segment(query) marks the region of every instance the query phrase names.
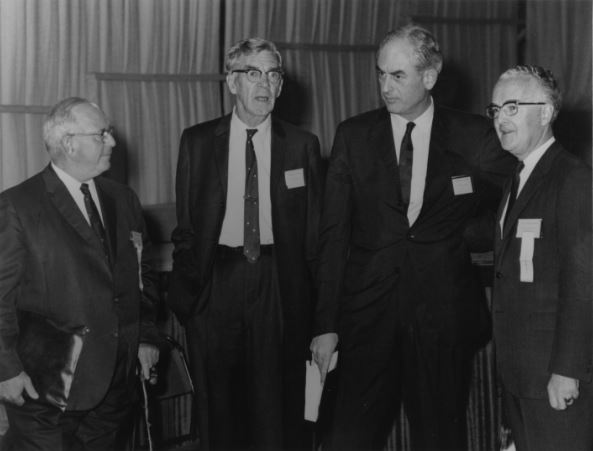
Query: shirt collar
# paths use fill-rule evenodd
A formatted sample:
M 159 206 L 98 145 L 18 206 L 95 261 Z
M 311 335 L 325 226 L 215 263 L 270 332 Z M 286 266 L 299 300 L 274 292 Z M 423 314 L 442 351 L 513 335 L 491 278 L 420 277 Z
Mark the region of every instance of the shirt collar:
M 554 135 L 551 138 L 530 153 L 523 161 L 525 167 L 533 168 L 541 158 L 545 152 L 555 141 Z
M 236 108 L 233 108 L 233 111 L 231 119 L 231 127 L 234 128 L 246 130 L 249 129 L 257 129 L 258 133 L 255 134 L 254 139 L 261 136 L 266 133 L 270 130 L 271 124 L 271 115 L 268 115 L 264 121 L 255 127 L 251 127 L 244 123 L 238 116 L 236 112 Z
M 92 179 L 82 182 L 73 177 L 62 169 L 57 166 L 51 161 L 51 166 L 54 171 L 60 180 L 68 187 L 70 191 L 75 190 L 79 190 L 82 183 L 86 183 L 90 186 L 94 186 L 94 179 Z
M 413 121 L 411 121 L 415 123 L 415 129 L 422 128 L 430 128 L 434 114 L 434 103 L 431 95 L 430 99 L 430 103 L 427 109 L 418 117 Z M 391 117 L 394 124 L 398 129 L 405 130 L 406 126 L 409 121 L 400 115 L 391 113 Z

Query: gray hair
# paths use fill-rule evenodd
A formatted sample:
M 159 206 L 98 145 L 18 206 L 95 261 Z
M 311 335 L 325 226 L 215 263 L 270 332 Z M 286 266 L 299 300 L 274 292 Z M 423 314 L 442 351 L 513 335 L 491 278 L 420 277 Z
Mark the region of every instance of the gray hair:
M 265 51 L 269 51 L 274 54 L 278 62 L 279 67 L 282 67 L 282 58 L 274 43 L 270 41 L 257 37 L 253 37 L 239 41 L 229 48 L 226 54 L 225 63 L 225 69 L 228 74 L 234 67 L 237 61 L 241 56 L 255 54 Z
M 50 154 L 54 155 L 56 150 L 61 149 L 61 139 L 68 130 L 67 126 L 77 122 L 76 118 L 72 113 L 73 108 L 82 104 L 96 105 L 86 99 L 79 97 L 69 97 L 61 101 L 54 105 L 46 116 L 43 123 L 43 137 L 46 148 Z
M 562 95 L 559 89 L 557 81 L 552 72 L 540 66 L 532 65 L 518 65 L 505 71 L 498 79 L 501 80 L 524 77 L 530 78 L 536 81 L 547 101 L 552 104 L 554 111 L 552 118 L 552 122 L 556 118 L 561 107 L 562 101 Z
M 391 42 L 398 39 L 405 39 L 413 46 L 417 61 L 416 68 L 420 71 L 425 70 L 430 68 L 435 69 L 439 74 L 442 68 L 443 58 L 438 42 L 433 34 L 426 29 L 415 24 L 409 24 L 391 31 L 384 37 L 379 46 L 377 53 L 377 57 L 382 49 Z

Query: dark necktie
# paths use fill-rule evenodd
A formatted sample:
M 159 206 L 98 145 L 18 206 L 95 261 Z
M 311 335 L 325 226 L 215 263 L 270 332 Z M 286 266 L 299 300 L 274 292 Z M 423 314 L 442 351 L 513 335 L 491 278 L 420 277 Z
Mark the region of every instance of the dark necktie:
M 407 209 L 410 199 L 413 158 L 413 146 L 411 136 L 412 130 L 416 124 L 412 122 L 408 122 L 406 126 L 406 130 L 401 142 L 399 156 L 399 172 L 401 188 L 402 200 Z
M 88 184 L 82 183 L 80 189 L 84 196 L 84 202 L 87 213 L 89 218 L 90 224 L 93 230 L 101 242 L 107 259 L 109 258 L 109 250 L 108 245 L 106 239 L 106 235 L 105 230 L 103 225 L 96 205 L 91 196 Z
M 252 138 L 258 129 L 247 129 L 246 152 L 246 173 L 244 203 L 244 241 L 243 252 L 249 262 L 255 264 L 260 254 L 259 217 L 258 195 L 257 162 Z
M 522 161 L 517 164 L 514 175 L 512 180 L 508 202 L 505 216 L 504 225 L 506 227 L 507 220 L 517 197 L 518 188 L 520 183 L 520 173 L 524 167 L 524 163 Z

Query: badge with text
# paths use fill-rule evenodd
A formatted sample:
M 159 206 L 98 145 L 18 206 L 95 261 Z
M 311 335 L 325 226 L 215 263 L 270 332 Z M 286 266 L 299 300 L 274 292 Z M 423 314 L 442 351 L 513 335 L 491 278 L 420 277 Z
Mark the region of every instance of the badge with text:
M 519 260 L 520 266 L 520 281 L 531 283 L 534 281 L 534 273 L 533 260 L 535 244 L 535 239 L 540 238 L 541 234 L 541 218 L 529 219 L 522 218 L 518 221 L 516 237 L 521 239 L 521 244 Z
M 454 176 L 450 179 L 452 180 L 453 191 L 456 196 L 459 195 L 469 194 L 473 193 L 473 188 L 472 181 L 470 176 Z
M 518 221 L 516 237 L 521 238 L 526 233 L 530 233 L 536 238 L 540 238 L 541 231 L 541 227 L 542 219 L 540 218 L 528 219 L 524 218 L 520 218 Z
M 285 180 L 287 188 L 290 189 L 304 187 L 305 183 L 304 172 L 302 168 L 290 170 L 285 171 Z

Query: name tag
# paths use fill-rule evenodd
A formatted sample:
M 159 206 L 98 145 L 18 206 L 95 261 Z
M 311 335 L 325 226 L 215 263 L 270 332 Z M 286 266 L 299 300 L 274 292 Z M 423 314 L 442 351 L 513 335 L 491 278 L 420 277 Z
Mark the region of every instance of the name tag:
M 526 219 L 522 218 L 518 220 L 516 237 L 521 238 L 527 233 L 531 234 L 535 238 L 540 238 L 542 218 Z
M 541 234 L 541 218 L 527 219 L 523 218 L 518 221 L 516 237 L 521 239 L 521 246 L 519 259 L 520 267 L 520 281 L 530 283 L 534 282 L 534 273 L 533 262 L 535 239 L 540 238 Z
M 305 186 L 305 181 L 303 169 L 299 168 L 300 169 L 289 170 L 285 171 L 285 180 L 287 188 L 290 189 L 301 187 Z
M 470 176 L 455 176 L 451 178 L 452 183 L 454 195 L 460 195 L 469 194 L 473 193 L 473 188 L 472 181 Z

